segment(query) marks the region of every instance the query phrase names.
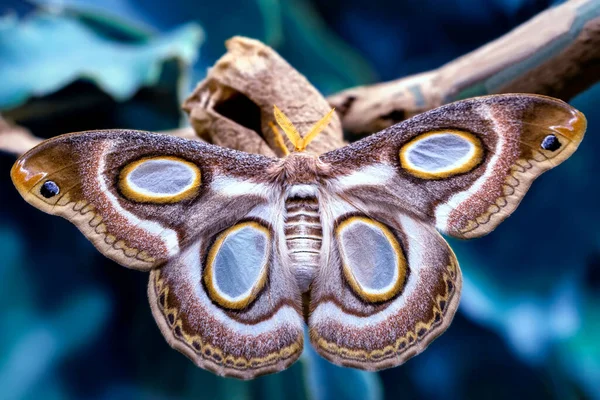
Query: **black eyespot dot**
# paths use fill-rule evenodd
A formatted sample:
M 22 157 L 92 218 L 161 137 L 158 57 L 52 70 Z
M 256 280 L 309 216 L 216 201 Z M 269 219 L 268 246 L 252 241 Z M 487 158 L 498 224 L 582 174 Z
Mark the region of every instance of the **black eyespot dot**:
M 55 182 L 51 181 L 47 181 L 41 186 L 40 190 L 40 194 L 44 197 L 46 198 L 50 198 L 56 196 L 60 191 L 59 187 L 58 186 Z
M 541 144 L 541 147 L 546 150 L 553 151 L 557 150 L 561 147 L 561 143 L 560 142 L 556 136 L 552 134 L 550 134 L 544 138 Z

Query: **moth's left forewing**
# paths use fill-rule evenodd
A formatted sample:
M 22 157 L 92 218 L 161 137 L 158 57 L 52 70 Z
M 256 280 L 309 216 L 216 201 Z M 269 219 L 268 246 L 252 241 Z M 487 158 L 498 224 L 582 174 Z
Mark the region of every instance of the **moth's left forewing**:
M 111 153 L 116 149 L 120 149 L 125 157 L 131 153 L 131 148 L 123 144 L 115 131 L 114 138 L 109 135 L 85 133 L 65 135 L 45 141 L 22 156 L 14 165 L 11 171 L 11 176 L 16 188 L 26 201 L 46 213 L 62 216 L 77 226 L 81 231 L 103 254 L 121 264 L 136 269 L 147 270 L 176 254 L 179 250 L 178 233 L 159 222 L 155 218 L 151 221 L 124 207 L 113 180 L 116 167 L 110 164 Z
M 534 179 L 544 172 L 566 160 L 577 148 L 583 137 L 586 127 L 585 116 L 561 100 L 535 95 L 513 94 L 482 97 L 461 101 L 424 113 L 353 144 L 320 156 L 321 161 L 329 165 L 333 178 L 328 181 L 330 189 L 355 202 L 376 203 L 406 211 L 425 221 L 431 222 L 442 232 L 461 238 L 477 237 L 490 232 L 515 209 Z
M 218 229 L 231 222 L 265 200 L 264 193 L 266 186 L 257 180 L 273 161 L 265 157 L 236 152 L 199 142 L 145 132 L 115 130 L 111 131 L 93 131 L 64 135 L 47 140 L 21 157 L 14 165 L 11 174 L 15 186 L 26 201 L 45 212 L 63 217 L 74 223 L 99 251 L 124 266 L 146 271 L 160 265 L 179 254 L 197 234 Z

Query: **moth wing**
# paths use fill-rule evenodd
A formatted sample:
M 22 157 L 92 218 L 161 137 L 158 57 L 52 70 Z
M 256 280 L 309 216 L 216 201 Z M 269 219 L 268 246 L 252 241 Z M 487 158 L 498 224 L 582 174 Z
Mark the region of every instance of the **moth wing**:
M 450 325 L 458 305 L 462 283 L 460 268 L 454 254 L 446 242 L 434 228 L 406 214 L 371 208 L 366 212 L 338 198 L 330 198 L 325 203 L 323 230 L 323 266 L 313 282 L 310 298 L 309 330 L 311 343 L 322 356 L 336 364 L 368 370 L 377 370 L 399 365 L 422 351 Z
M 103 254 L 128 267 L 151 271 L 148 292 L 153 314 L 168 343 L 189 357 L 199 366 L 221 374 L 245 379 L 286 368 L 299 357 L 303 344 L 303 320 L 301 316 L 301 296 L 291 273 L 281 260 L 278 243 L 280 236 L 275 231 L 282 217 L 270 200 L 277 189 L 262 179 L 274 160 L 265 157 L 233 151 L 199 142 L 143 132 L 119 131 L 96 131 L 62 136 L 46 141 L 19 159 L 11 172 L 16 187 L 26 200 L 43 211 L 65 217 L 76 225 Z
M 367 204 L 378 204 L 406 211 L 434 225 L 442 232 L 461 238 L 472 238 L 487 234 L 512 213 L 535 178 L 567 159 L 577 148 L 583 138 L 586 127 L 585 116 L 561 100 L 536 95 L 510 94 L 482 97 L 456 102 L 419 115 L 343 148 L 324 154 L 320 158 L 330 169 L 332 178 L 327 181 L 328 187 L 340 196 Z
M 124 266 L 142 270 L 147 270 L 160 265 L 177 255 L 202 232 L 209 234 L 214 228 L 238 219 L 254 207 L 264 202 L 265 185 L 259 180 L 273 160 L 265 157 L 228 150 L 200 142 L 145 132 L 113 130 L 109 131 L 94 131 L 64 135 L 45 141 L 21 157 L 12 168 L 11 177 L 16 187 L 25 200 L 45 212 L 61 216 L 74 223 L 103 254 Z
M 298 359 L 302 351 L 304 322 L 302 315 L 301 294 L 291 271 L 287 268 L 279 254 L 281 235 L 276 232 L 277 221 L 272 220 L 273 216 L 282 214 L 266 206 L 258 206 L 239 221 L 213 237 L 202 235 L 175 258 L 162 267 L 151 271 L 148 292 L 153 315 L 169 344 L 186 355 L 200 367 L 221 375 L 247 379 L 285 369 Z

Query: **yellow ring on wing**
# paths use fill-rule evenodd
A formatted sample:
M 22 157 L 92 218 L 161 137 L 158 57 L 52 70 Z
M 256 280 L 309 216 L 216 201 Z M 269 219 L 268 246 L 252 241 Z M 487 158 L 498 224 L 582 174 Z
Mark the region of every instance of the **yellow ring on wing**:
M 193 197 L 198 191 L 201 184 L 201 174 L 200 170 L 196 164 L 174 156 L 158 156 L 154 157 L 146 157 L 135 161 L 125 166 L 122 170 L 119 177 L 118 183 L 120 191 L 124 196 L 131 200 L 146 203 L 156 203 L 160 204 L 171 203 L 175 203 Z M 183 171 L 188 173 L 190 178 L 188 183 L 175 192 L 171 192 L 159 193 L 150 191 L 135 184 L 131 178 L 138 168 L 142 167 L 149 162 L 163 162 L 172 166 L 179 167 L 183 167 Z
M 438 179 L 447 178 L 459 174 L 468 172 L 472 170 L 480 164 L 483 158 L 483 147 L 481 141 L 473 134 L 469 132 L 457 130 L 438 130 L 419 135 L 404 145 L 400 150 L 399 154 L 401 167 L 414 176 L 425 179 Z M 446 167 L 433 170 L 428 170 L 420 167 L 410 160 L 410 153 L 424 141 L 438 138 L 450 135 L 460 138 L 466 143 L 470 145 L 470 149 L 465 155 Z
M 253 302 L 258 294 L 264 286 L 266 282 L 269 261 L 271 249 L 271 234 L 269 229 L 258 222 L 248 221 L 233 226 L 220 233 L 209 250 L 203 276 L 203 279 L 210 298 L 221 306 L 228 309 L 238 310 L 243 309 Z M 255 281 L 246 292 L 237 297 L 232 298 L 221 291 L 218 287 L 215 274 L 215 259 L 227 237 L 242 229 L 248 227 L 255 229 L 265 236 L 265 241 L 266 245 L 263 263 L 260 267 L 260 271 Z
M 408 274 L 408 265 L 402 249 L 398 241 L 395 236 L 388 227 L 381 223 L 366 217 L 358 216 L 351 216 L 340 223 L 337 227 L 335 231 L 336 236 L 340 250 L 344 277 L 356 294 L 365 301 L 373 303 L 387 301 L 394 297 L 401 291 L 405 284 Z M 342 236 L 344 229 L 357 222 L 367 224 L 380 231 L 386 238 L 395 256 L 396 261 L 394 277 L 390 283 L 383 289 L 370 289 L 361 284 L 356 277 L 347 261 L 348 257 L 344 252 L 343 241 Z

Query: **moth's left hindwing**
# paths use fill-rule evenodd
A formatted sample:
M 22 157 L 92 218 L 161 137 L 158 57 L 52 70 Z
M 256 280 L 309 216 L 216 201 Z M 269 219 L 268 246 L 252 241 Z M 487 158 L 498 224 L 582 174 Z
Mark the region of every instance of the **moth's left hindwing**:
M 341 196 L 350 200 L 406 211 L 435 226 L 442 232 L 461 238 L 474 238 L 488 233 L 514 211 L 534 179 L 544 172 L 566 160 L 577 148 L 583 137 L 586 127 L 585 116 L 562 101 L 548 97 L 522 94 L 511 94 L 475 98 L 450 104 L 419 115 L 348 146 L 322 155 L 319 160 L 329 165 L 332 177 L 327 186 Z
M 276 249 L 280 240 L 274 228 L 277 221 L 272 202 L 274 187 L 265 182 L 266 171 L 275 161 L 266 157 L 238 152 L 199 142 L 145 132 L 117 131 L 96 131 L 61 136 L 44 142 L 20 158 L 11 171 L 13 182 L 26 201 L 46 212 L 62 216 L 75 224 L 104 255 L 127 267 L 151 271 L 148 294 L 155 319 L 169 343 L 192 359 L 197 365 L 220 374 L 246 379 L 286 368 L 300 356 L 303 343 L 303 321 L 301 315 L 301 297 L 291 272 L 284 266 Z
M 285 369 L 298 359 L 303 347 L 303 327 L 301 295 L 292 273 L 283 263 L 276 246 L 280 239 L 269 220 L 273 212 L 268 205 L 263 205 L 254 209 L 241 220 L 212 237 L 204 235 L 185 249 L 180 255 L 163 267 L 151 271 L 148 293 L 153 313 L 163 334 L 171 345 L 189 357 L 199 366 L 219 374 L 245 379 Z

